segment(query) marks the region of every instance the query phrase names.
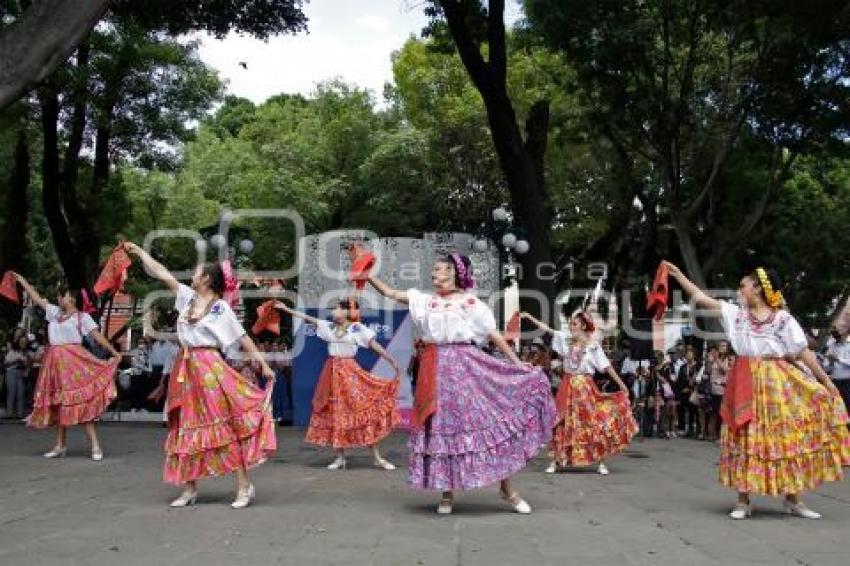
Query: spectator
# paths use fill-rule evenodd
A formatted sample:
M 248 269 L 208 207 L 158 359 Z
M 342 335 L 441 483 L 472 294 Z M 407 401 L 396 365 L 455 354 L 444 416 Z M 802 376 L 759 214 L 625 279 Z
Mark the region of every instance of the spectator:
M 685 350 L 684 364 L 680 367 L 678 375 L 679 388 L 677 394 L 680 405 L 680 423 L 683 434 L 687 437 L 698 437 L 698 422 L 700 422 L 699 430 L 702 432 L 704 423 L 699 420 L 702 398 L 698 390 L 698 386 L 702 378 L 702 366 L 698 358 L 696 348 L 689 344 Z
M 850 332 L 840 333 L 838 329 L 833 329 L 831 334 L 834 341 L 829 347 L 827 351 L 827 358 L 832 364 L 832 371 L 831 376 L 832 380 L 838 389 L 849 411 L 850 409 Z
M 6 392 L 6 418 L 23 418 L 25 414 L 25 396 L 26 384 L 31 364 L 30 352 L 28 346 L 28 340 L 25 330 L 17 327 L 13 333 L 11 341 L 7 344 L 4 361 Z

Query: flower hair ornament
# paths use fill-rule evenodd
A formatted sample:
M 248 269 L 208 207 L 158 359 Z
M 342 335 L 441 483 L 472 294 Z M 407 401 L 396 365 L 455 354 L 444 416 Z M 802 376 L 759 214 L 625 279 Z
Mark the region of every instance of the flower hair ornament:
M 89 314 L 95 313 L 97 309 L 92 302 L 86 289 L 81 289 L 80 293 L 82 297 L 82 312 Z
M 449 256 L 453 263 L 460 282 L 460 285 L 463 290 L 469 289 L 475 287 L 475 280 L 470 271 L 464 263 L 462 258 L 457 252 L 452 252 Z
M 586 332 L 591 333 L 595 332 L 596 326 L 592 318 L 585 310 L 581 309 L 576 312 L 573 316 L 579 319 L 583 326 Z
M 768 305 L 773 308 L 781 308 L 786 302 L 780 290 L 774 290 L 769 277 L 765 269 L 759 266 L 756 270 L 756 274 L 766 299 Z
M 226 260 L 219 263 L 224 277 L 224 298 L 232 308 L 238 304 L 239 300 L 239 282 L 229 260 Z

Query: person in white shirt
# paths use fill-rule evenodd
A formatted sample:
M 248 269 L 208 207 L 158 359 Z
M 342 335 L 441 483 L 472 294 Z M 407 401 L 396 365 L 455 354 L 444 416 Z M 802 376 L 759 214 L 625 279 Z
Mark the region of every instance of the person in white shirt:
M 832 330 L 832 336 L 834 341 L 829 347 L 826 354 L 828 359 L 832 365 L 831 379 L 839 391 L 845 403 L 845 405 L 850 411 L 850 333 L 846 332 L 842 335 L 837 328 Z
M 850 465 L 850 436 L 847 429 L 847 412 L 840 402 L 837 391 L 807 346 L 806 336 L 800 326 L 786 309 L 777 276 L 760 267 L 741 279 L 738 292 L 740 306 L 712 298 L 686 278 L 674 264 L 664 261 L 669 272 L 697 305 L 720 317 L 723 328 L 737 357 L 727 380 L 721 408 L 723 423 L 721 431 L 720 483 L 738 492 L 738 502 L 730 514 L 732 519 L 744 519 L 752 513 L 749 496 L 753 493 L 784 497 L 784 511 L 808 519 L 817 519 L 821 516 L 804 505 L 800 498 L 801 492 L 812 489 L 824 481 L 836 481 L 842 478 L 842 465 Z M 796 363 L 803 363 L 816 379 L 809 379 Z
M 81 311 L 86 299 L 84 290 L 61 289 L 56 306 L 45 299 L 21 276 L 16 274 L 17 279 L 26 291 L 33 303 L 44 309 L 48 326 L 48 347 L 42 360 L 33 402 L 33 410 L 28 419 L 28 425 L 37 428 L 57 427 L 57 438 L 53 449 L 43 455 L 47 458 L 65 457 L 67 426 L 83 425 L 91 446 L 91 458 L 96 461 L 103 460 L 103 453 L 95 428 L 95 422 L 117 396 L 115 377 L 121 356 L 99 331 L 97 325 L 90 315 Z M 85 336 L 90 336 L 113 356 L 107 361 L 98 359 L 81 345 Z
M 552 349 L 562 357 L 563 375 L 556 397 L 558 420 L 554 431 L 550 454 L 551 462 L 545 473 L 556 473 L 558 466 L 586 466 L 597 463 L 600 475 L 608 475 L 609 471 L 605 463 L 605 459 L 624 450 L 638 430 L 638 425 L 632 413 L 627 388 L 612 366 L 601 345 L 592 339 L 596 327 L 591 317 L 585 311 L 579 311 L 570 318 L 569 330 L 555 330 L 526 312 L 521 313 L 522 318 L 530 321 L 543 330 L 552 334 Z M 604 373 L 618 386 L 619 391 L 612 393 L 602 393 L 594 381 L 594 373 Z
M 492 310 L 470 291 L 474 284 L 469 257 L 452 253 L 436 260 L 431 272 L 434 293 L 412 289 L 396 290 L 372 275 L 367 280 L 380 294 L 409 306 L 412 321 L 425 344 L 420 360 L 414 403 L 414 427 L 410 434 L 409 485 L 417 489 L 439 490 L 443 494 L 436 511 L 442 515 L 453 512 L 453 491 L 479 488 L 499 482 L 502 497 L 520 514 L 529 514 L 532 507 L 511 489 L 510 477 L 522 469 L 550 439 L 556 415 L 548 378 L 542 370 L 521 362 L 499 332 Z M 491 340 L 510 361 L 500 360 L 482 351 L 481 346 Z
M 175 365 L 167 396 L 169 418 L 163 478 L 165 482 L 185 486 L 182 494 L 171 503 L 171 507 L 184 507 L 196 502 L 196 481 L 201 478 L 236 473 L 236 498 L 230 506 L 237 509 L 247 507 L 256 496 L 246 470 L 266 462 L 278 445 L 269 401 L 275 375 L 236 317 L 230 304 L 223 297 L 232 298 L 238 283 L 228 262 L 197 266 L 190 287 L 179 283 L 168 270 L 137 245 L 125 241 L 124 250 L 140 258 L 147 271 L 176 293 L 175 308 L 179 314 L 176 326 L 182 352 Z M 249 381 L 225 363 L 220 352 L 237 342 L 260 365 L 263 374 L 269 382 L 268 393 Z
M 315 325 L 318 337 L 328 343 L 328 356 L 317 383 L 312 403 L 312 413 L 305 439 L 308 443 L 333 448 L 336 458 L 327 468 L 333 470 L 346 468 L 345 449 L 366 446 L 370 447 L 374 466 L 386 470 L 394 470 L 395 466 L 380 455 L 379 442 L 388 436 L 401 419 L 396 405 L 399 380 L 397 363 L 376 340 L 376 333 L 360 322 L 359 305 L 353 298 L 340 301 L 332 311 L 333 322 L 318 319 L 292 309 L 282 302 L 276 302 L 275 307 Z M 359 348 L 369 348 L 385 359 L 396 372 L 395 379 L 389 380 L 373 375 L 360 366 L 354 358 Z

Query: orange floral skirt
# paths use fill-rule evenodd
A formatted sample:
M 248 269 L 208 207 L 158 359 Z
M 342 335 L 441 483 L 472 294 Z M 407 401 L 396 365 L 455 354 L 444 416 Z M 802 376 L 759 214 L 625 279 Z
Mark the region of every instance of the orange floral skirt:
M 178 485 L 204 477 L 226 475 L 242 468 L 248 469 L 259 465 L 266 461 L 276 449 L 275 427 L 271 411 L 269 393 L 259 388 L 228 365 L 216 349 L 191 349 L 188 356 L 180 355 L 175 363 L 169 383 L 168 400 L 168 433 L 165 444 L 166 456 L 163 473 L 164 482 Z
M 580 466 L 592 464 L 621 451 L 627 447 L 631 439 L 638 431 L 638 426 L 632 414 L 627 393 L 620 391 L 613 393 L 604 393 L 599 390 L 591 376 L 578 374 L 573 375 L 565 374 L 556 397 L 559 420 L 555 427 L 551 446 L 550 457 L 561 466 Z
M 400 420 L 397 403 L 398 380 L 381 379 L 364 370 L 353 358 L 329 357 L 325 363 L 317 386 L 312 415 L 305 439 L 308 443 L 336 448 L 346 448 L 372 445 L 389 435 Z
M 44 428 L 55 425 L 68 426 L 96 421 L 117 396 L 115 381 L 117 362 L 104 361 L 96 357 L 79 344 L 48 346 L 44 356 L 34 395 L 33 410 L 27 421 L 30 426 L 37 428 Z

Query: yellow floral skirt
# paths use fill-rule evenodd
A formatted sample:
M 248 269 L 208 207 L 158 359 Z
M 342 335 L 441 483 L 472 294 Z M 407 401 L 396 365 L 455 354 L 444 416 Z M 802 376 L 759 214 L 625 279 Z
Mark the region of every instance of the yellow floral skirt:
M 751 367 L 755 418 L 734 432 L 724 424 L 721 433 L 721 449 L 719 479 L 721 484 L 741 492 L 776 496 L 793 494 L 812 489 L 826 481 L 840 481 L 843 476 L 842 466 L 850 466 L 850 435 L 847 428 L 848 416 L 842 400 L 793 365 L 783 360 L 754 358 L 749 361 Z

